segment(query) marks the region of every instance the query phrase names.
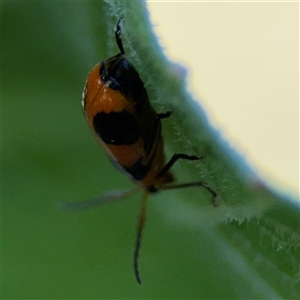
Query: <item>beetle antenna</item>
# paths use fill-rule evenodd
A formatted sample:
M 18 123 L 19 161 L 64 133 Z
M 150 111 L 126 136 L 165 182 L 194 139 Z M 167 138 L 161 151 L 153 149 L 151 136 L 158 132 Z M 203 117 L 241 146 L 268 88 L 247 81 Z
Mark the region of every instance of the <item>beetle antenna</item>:
M 133 263 L 135 276 L 138 283 L 141 284 L 142 282 L 140 277 L 139 268 L 139 256 L 142 238 L 142 233 L 145 226 L 146 218 L 146 213 L 147 201 L 149 194 L 149 192 L 145 192 L 142 199 L 141 209 L 138 224 L 136 240 L 135 246 L 134 253 Z
M 140 189 L 138 188 L 132 188 L 134 189 L 130 189 L 121 191 L 115 191 L 109 192 L 101 196 L 78 202 L 58 202 L 57 205 L 58 208 L 63 209 L 69 211 L 84 211 L 92 208 L 97 207 L 103 204 L 108 203 L 114 202 L 127 198 L 135 193 Z
M 125 54 L 125 53 L 122 42 L 121 37 L 121 26 L 120 24 L 123 18 L 121 17 L 120 16 L 119 20 L 118 20 L 114 30 L 115 32 L 116 43 L 117 43 L 119 49 L 121 54 Z

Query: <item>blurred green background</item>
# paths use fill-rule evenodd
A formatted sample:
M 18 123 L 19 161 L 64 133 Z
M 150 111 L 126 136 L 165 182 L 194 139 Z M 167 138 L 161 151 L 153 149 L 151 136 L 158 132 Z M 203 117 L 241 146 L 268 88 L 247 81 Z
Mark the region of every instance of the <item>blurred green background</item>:
M 259 277 L 247 269 L 244 262 L 215 231 L 203 222 L 194 224 L 196 230 L 189 230 L 170 225 L 155 208 L 155 204 L 162 200 L 166 203 L 175 199 L 177 192 L 155 195 L 150 201 L 147 224 L 144 236 L 140 260 L 140 269 L 143 283 L 140 287 L 135 281 L 132 268 L 132 261 L 137 219 L 140 203 L 140 194 L 125 201 L 85 212 L 75 213 L 61 211 L 55 207 L 57 201 L 75 201 L 90 198 L 114 189 L 124 189 L 132 186 L 128 179 L 113 168 L 90 133 L 82 114 L 80 102 L 85 79 L 90 69 L 101 59 L 105 59 L 116 52 L 112 35 L 105 31 L 108 22 L 112 29 L 116 20 L 109 15 L 108 7 L 102 2 L 56 2 L 2 3 L 2 172 L 2 299 L 117 299 L 149 299 L 254 298 L 272 295 L 272 289 L 259 282 Z M 239 243 L 246 247 L 243 240 L 235 239 L 233 243 L 239 247 Z M 228 230 L 225 235 L 237 234 Z M 173 212 L 180 211 L 180 205 Z M 239 224 L 233 224 L 233 230 Z

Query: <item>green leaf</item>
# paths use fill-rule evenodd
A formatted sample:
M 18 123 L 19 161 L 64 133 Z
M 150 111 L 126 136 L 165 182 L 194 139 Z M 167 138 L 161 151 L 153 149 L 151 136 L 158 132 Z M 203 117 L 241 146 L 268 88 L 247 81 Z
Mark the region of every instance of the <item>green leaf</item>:
M 157 298 L 196 299 L 299 298 L 299 205 L 287 197 L 278 194 L 267 187 L 209 124 L 204 112 L 185 90 L 185 78 L 164 56 L 152 31 L 144 1 L 107 1 L 103 2 L 5 2 L 2 8 L 2 30 L 3 50 L 2 73 L 3 124 L 2 195 L 3 222 L 2 239 L 2 295 L 4 299 L 72 298 L 81 299 L 122 298 L 126 299 Z M 98 148 L 83 119 L 80 105 L 82 88 L 87 74 L 94 64 L 116 53 L 113 28 L 120 15 L 124 17 L 122 38 L 128 58 L 134 64 L 145 84 L 154 107 L 159 113 L 171 109 L 175 113 L 163 123 L 167 157 L 182 152 L 205 157 L 200 162 L 181 162 L 173 169 L 178 181 L 203 180 L 218 193 L 218 208 L 212 207 L 208 193 L 200 188 L 157 193 L 149 202 L 148 224 L 144 234 L 140 260 L 142 286 L 136 284 L 131 265 L 140 195 L 130 200 L 82 213 L 69 213 L 60 211 L 54 206 L 58 200 L 82 200 L 118 188 L 126 188 L 130 185 L 124 177 L 112 168 Z

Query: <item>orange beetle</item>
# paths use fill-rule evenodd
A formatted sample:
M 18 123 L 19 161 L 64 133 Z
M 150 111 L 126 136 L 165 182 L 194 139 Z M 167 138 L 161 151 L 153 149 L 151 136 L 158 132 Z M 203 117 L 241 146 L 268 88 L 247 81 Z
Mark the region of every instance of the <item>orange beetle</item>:
M 161 120 L 170 116 L 171 112 L 157 114 L 154 110 L 149 101 L 146 89 L 138 73 L 132 64 L 127 60 L 120 36 L 121 32 L 120 19 L 117 23 L 115 29 L 115 37 L 120 53 L 106 60 L 99 63 L 93 68 L 88 76 L 83 92 L 82 103 L 83 111 L 89 126 L 111 159 L 112 163 L 119 169 L 127 173 L 140 188 L 123 191 L 114 191 L 98 198 L 76 203 L 65 202 L 60 204 L 65 208 L 72 210 L 81 210 L 127 197 L 142 188 L 144 193 L 138 227 L 133 261 L 136 280 L 141 284 L 138 265 L 138 261 L 142 232 L 146 218 L 146 203 L 149 194 L 162 190 L 196 186 L 202 186 L 211 194 L 213 206 L 217 193 L 201 181 L 192 182 L 181 184 L 170 184 L 175 180 L 169 170 L 178 159 L 195 160 L 202 158 L 181 153 L 173 155 L 169 162 L 165 165 L 165 158 L 163 146 L 163 139 L 161 133 Z

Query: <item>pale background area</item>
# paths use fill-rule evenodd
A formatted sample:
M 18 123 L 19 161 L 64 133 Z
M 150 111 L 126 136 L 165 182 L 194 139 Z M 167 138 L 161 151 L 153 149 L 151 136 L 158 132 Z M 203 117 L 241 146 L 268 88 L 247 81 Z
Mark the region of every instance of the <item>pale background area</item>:
M 189 88 L 195 99 L 200 99 L 201 106 L 205 109 L 213 126 L 222 132 L 223 136 L 229 141 L 257 172 L 260 177 L 283 192 L 298 197 L 299 193 L 299 3 L 225 2 L 201 2 L 147 1 L 155 31 L 168 57 L 188 69 Z

